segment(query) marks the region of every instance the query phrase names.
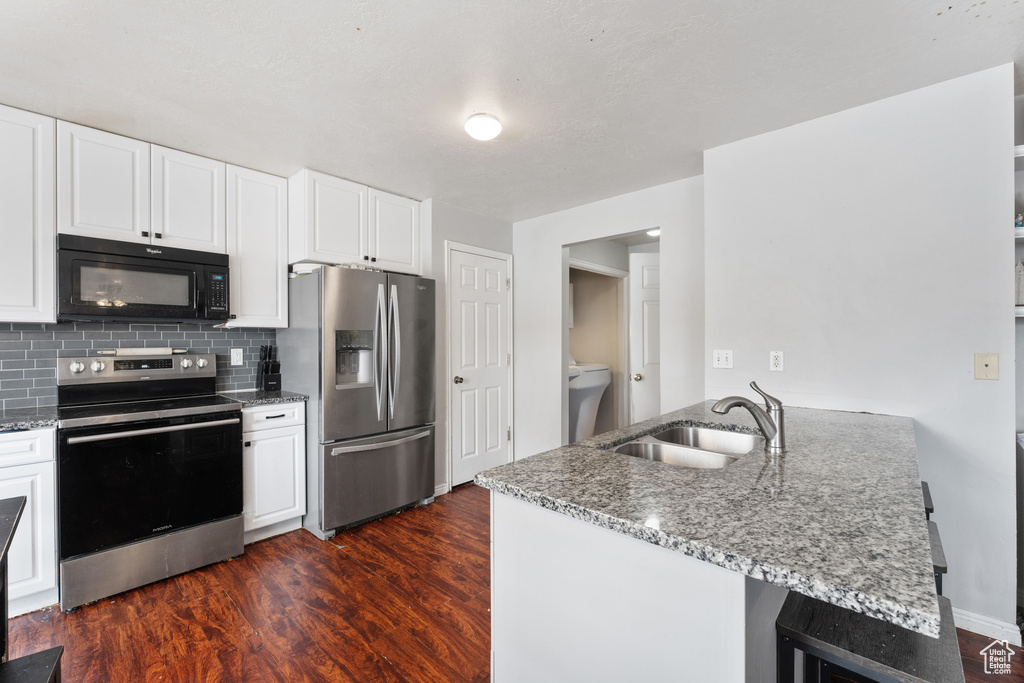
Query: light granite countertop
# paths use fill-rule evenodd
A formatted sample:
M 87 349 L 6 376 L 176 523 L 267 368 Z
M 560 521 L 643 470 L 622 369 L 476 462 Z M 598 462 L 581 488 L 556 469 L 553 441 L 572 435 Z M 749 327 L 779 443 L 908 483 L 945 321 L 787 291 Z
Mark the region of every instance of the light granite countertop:
M 241 402 L 244 407 L 308 401 L 308 395 L 287 391 L 242 390 L 242 391 L 223 392 L 219 395 Z
M 17 431 L 46 428 L 58 426 L 58 411 L 57 406 L 41 406 L 43 407 L 0 410 L 0 432 L 7 431 Z M 308 396 L 298 393 L 285 391 L 269 392 L 258 390 L 245 390 L 236 392 L 225 392 L 220 395 L 238 401 L 243 407 L 308 401 Z
M 40 407 L 0 410 L 0 432 L 7 431 L 16 431 L 56 427 L 58 422 L 57 406 L 44 406 Z
M 616 454 L 610 448 L 673 426 L 694 425 L 759 434 L 749 413 L 740 407 L 723 416 L 712 413 L 710 400 L 634 425 L 483 472 L 475 478 L 480 486 L 722 567 L 936 637 L 940 619 L 921 489 L 912 419 L 904 417 L 784 407 L 787 453 L 772 457 L 757 449 L 723 469 L 692 469 Z

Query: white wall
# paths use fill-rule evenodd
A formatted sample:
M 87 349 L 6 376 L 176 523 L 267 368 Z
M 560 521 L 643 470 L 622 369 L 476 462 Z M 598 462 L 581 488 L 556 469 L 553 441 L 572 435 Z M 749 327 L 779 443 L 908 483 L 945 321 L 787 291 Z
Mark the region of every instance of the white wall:
M 516 273 L 514 278 L 515 312 L 515 379 L 514 416 L 515 458 L 521 458 L 560 446 L 568 436 L 563 408 L 567 394 L 567 307 L 566 292 L 568 249 L 563 259 L 563 245 L 660 227 L 662 263 L 674 266 L 662 268 L 662 408 L 669 411 L 703 399 L 703 325 L 704 312 L 703 229 L 703 179 L 697 176 L 513 224 L 513 236 Z
M 624 271 L 628 271 L 629 266 L 628 249 L 625 245 L 605 240 L 600 240 L 570 246 L 570 258 L 590 263 L 609 267 Z
M 956 606 L 1011 625 L 1014 620 L 1015 588 L 1014 397 L 1013 244 L 1011 214 L 1013 198 L 1013 66 L 1006 65 L 705 152 L 706 221 L 706 395 L 753 394 L 746 384 L 752 379 L 787 404 L 908 415 L 915 419 L 921 475 L 930 485 L 949 568 L 943 590 Z M 999 352 L 1002 361 L 999 381 L 973 380 L 974 352 Z M 734 349 L 734 370 L 710 370 L 711 349 Z M 768 351 L 785 351 L 785 372 L 768 373 Z
M 445 259 L 446 240 L 505 253 L 512 253 L 512 224 L 429 199 L 422 203 L 421 220 L 424 249 L 424 275 L 436 279 L 436 378 L 435 463 L 435 487 L 448 489 L 447 456 L 449 440 L 446 424 L 448 416 L 447 395 L 449 374 L 447 367 L 447 289 Z

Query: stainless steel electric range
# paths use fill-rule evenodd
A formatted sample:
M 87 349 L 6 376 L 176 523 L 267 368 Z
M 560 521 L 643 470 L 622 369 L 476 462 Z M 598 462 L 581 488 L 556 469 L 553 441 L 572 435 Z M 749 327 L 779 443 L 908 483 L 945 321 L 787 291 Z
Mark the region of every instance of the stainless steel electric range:
M 240 403 L 215 394 L 216 363 L 214 354 L 163 355 L 73 358 L 61 358 L 58 367 L 58 530 L 60 569 L 60 604 L 65 610 L 243 553 L 242 485 L 242 434 Z

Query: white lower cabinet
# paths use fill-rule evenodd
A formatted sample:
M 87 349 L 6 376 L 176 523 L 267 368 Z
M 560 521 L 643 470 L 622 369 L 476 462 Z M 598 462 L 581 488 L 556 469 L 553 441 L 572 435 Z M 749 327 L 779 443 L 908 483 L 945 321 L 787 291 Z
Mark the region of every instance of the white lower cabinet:
M 54 452 L 55 434 L 54 428 L 28 431 L 0 433 L 0 499 L 22 496 L 26 497 L 26 506 L 12 542 L 8 558 L 8 602 L 9 616 L 17 616 L 58 602 L 56 535 L 56 500 Z
M 305 451 L 305 432 L 304 419 L 296 425 L 294 418 L 296 410 L 304 417 L 304 402 L 243 408 L 243 421 L 247 429 L 243 433 L 243 485 L 245 544 L 301 527 L 301 519 L 306 510 Z M 292 422 L 287 426 L 275 426 Z

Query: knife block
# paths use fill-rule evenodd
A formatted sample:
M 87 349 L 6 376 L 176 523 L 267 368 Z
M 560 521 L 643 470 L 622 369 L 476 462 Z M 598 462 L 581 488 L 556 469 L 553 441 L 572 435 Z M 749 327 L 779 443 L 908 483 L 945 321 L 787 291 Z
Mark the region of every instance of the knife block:
M 263 391 L 281 391 L 281 373 L 275 373 L 273 374 L 262 374 L 262 385 L 261 387 Z

